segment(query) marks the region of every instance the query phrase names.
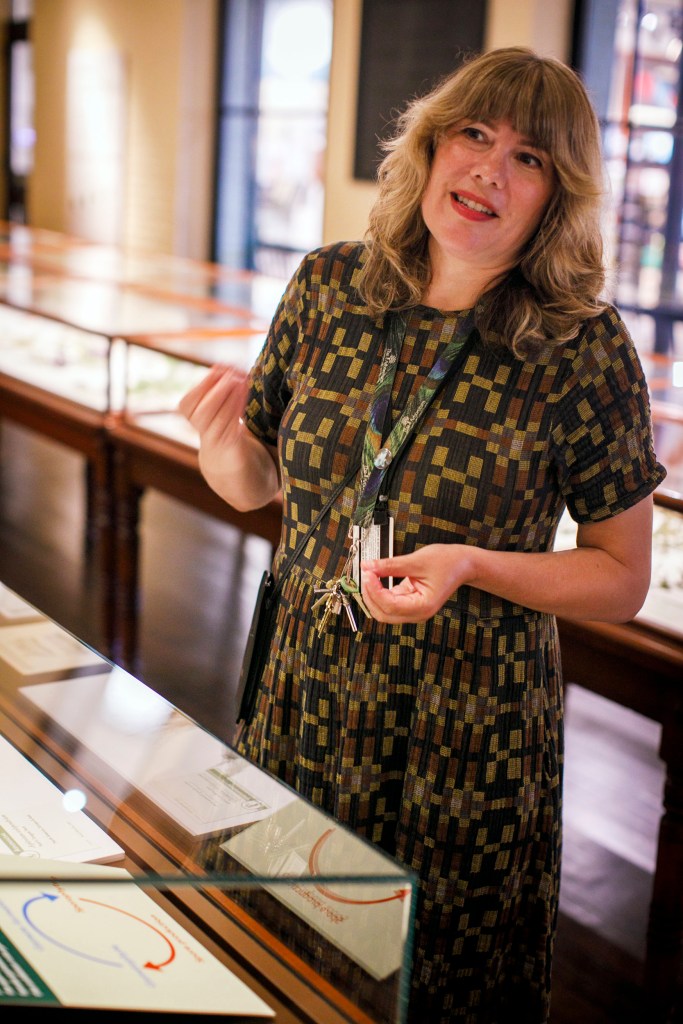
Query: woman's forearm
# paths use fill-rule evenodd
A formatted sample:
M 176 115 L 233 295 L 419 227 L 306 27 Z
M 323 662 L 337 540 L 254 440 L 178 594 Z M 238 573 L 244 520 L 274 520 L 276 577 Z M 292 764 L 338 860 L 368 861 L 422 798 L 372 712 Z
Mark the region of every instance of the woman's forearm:
M 500 552 L 478 549 L 472 551 L 472 572 L 468 583 L 517 604 L 573 620 L 627 621 L 635 616 L 640 609 L 647 594 L 650 576 L 648 567 L 623 563 L 602 548 L 580 548 L 544 553 Z
M 248 511 L 262 507 L 275 498 L 280 489 L 276 460 L 276 449 L 268 446 L 255 437 L 249 430 L 243 429 L 240 441 L 223 451 L 215 446 L 201 445 L 199 452 L 199 463 L 202 473 L 210 487 L 229 504 L 239 511 Z

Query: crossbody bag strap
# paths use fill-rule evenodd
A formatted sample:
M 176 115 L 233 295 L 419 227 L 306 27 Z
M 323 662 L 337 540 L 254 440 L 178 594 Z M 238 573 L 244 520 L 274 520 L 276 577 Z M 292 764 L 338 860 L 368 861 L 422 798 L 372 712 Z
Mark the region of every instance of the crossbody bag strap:
M 334 489 L 313 520 L 294 550 L 285 561 L 276 581 L 271 571 L 265 571 L 260 584 L 246 646 L 236 693 L 237 715 L 237 722 L 249 722 L 253 714 L 257 692 L 272 636 L 272 621 L 271 617 L 274 599 L 279 592 L 288 573 L 309 538 L 338 495 L 358 471 L 357 467 L 348 472 L 344 478 Z
M 275 589 L 279 589 L 286 576 L 300 554 L 311 535 L 344 487 L 351 481 L 358 471 L 360 467 L 355 467 L 348 471 L 344 478 L 339 482 L 314 518 L 303 536 L 299 541 L 294 550 L 284 562 L 278 574 L 274 585 Z

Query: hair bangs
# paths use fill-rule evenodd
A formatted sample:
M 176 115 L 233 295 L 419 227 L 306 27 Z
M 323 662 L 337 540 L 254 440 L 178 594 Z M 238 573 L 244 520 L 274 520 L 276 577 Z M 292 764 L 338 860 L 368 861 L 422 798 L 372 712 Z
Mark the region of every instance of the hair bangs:
M 544 149 L 552 156 L 561 145 L 558 136 L 566 131 L 567 110 L 560 98 L 560 91 L 548 82 L 543 66 L 535 61 L 511 60 L 508 68 L 485 74 L 467 74 L 471 70 L 466 66 L 460 73 L 462 77 L 458 83 L 459 118 L 493 122 L 508 122 L 512 128 L 536 147 Z
M 585 100 L 574 73 L 567 67 L 518 50 L 510 50 L 507 58 L 497 65 L 489 64 L 486 55 L 470 64 L 465 63 L 451 79 L 448 89 L 450 96 L 443 95 L 436 109 L 437 118 L 436 134 L 446 134 L 456 124 L 465 121 L 506 122 L 533 146 L 548 153 L 564 189 L 572 194 L 591 196 L 601 193 L 601 171 L 594 142 L 597 126 L 590 104 Z

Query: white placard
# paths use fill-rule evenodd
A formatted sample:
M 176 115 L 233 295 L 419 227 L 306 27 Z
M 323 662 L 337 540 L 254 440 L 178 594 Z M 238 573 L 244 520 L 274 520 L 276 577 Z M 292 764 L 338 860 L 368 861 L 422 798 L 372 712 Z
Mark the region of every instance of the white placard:
M 269 818 L 252 825 L 222 844 L 222 848 L 255 875 L 269 877 L 294 877 L 298 882 L 263 886 L 278 899 L 377 980 L 383 980 L 402 966 L 410 922 L 411 888 L 407 883 L 404 870 L 382 853 L 356 837 L 304 801 L 298 801 L 280 810 Z M 323 876 L 343 876 L 342 882 L 325 882 Z M 363 876 L 363 881 L 354 882 L 354 876 Z M 395 874 L 396 884 L 387 881 Z M 383 881 L 372 881 L 373 875 Z
M 169 1012 L 197 1015 L 204 1013 L 269 1018 L 275 1015 L 265 1002 L 197 941 L 131 880 L 133 876 L 121 869 L 93 865 L 71 866 L 58 861 L 42 862 L 0 856 L 0 952 L 2 959 L 0 1002 L 82 1008 Z
M 70 676 L 97 672 L 105 664 L 104 659 L 52 621 L 46 620 L 3 627 L 0 631 L 0 682 L 5 678 L 20 683 L 36 683 Z
M 85 798 L 84 794 L 75 792 L 65 795 L 5 738 L 0 737 L 0 854 L 26 858 L 56 859 L 77 862 L 104 863 L 122 858 L 125 851 L 81 809 L 69 810 L 71 799 Z
M 16 625 L 28 622 L 40 621 L 46 618 L 43 614 L 5 585 L 0 582 L 0 625 Z

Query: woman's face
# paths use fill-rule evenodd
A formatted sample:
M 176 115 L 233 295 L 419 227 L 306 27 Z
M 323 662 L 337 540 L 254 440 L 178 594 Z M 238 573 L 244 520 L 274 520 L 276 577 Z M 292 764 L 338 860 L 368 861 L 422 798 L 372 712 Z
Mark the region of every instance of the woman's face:
M 422 215 L 431 236 L 429 244 L 433 264 L 445 267 L 462 263 L 491 271 L 491 278 L 516 265 L 523 248 L 539 226 L 556 186 L 553 164 L 548 154 L 532 145 L 506 123 L 464 123 L 437 146 L 428 183 L 422 201 Z

